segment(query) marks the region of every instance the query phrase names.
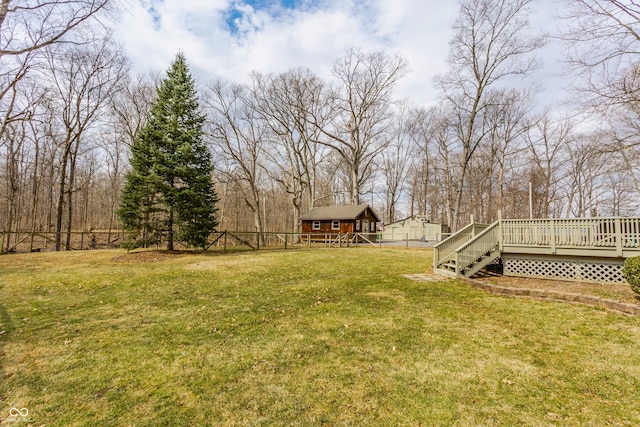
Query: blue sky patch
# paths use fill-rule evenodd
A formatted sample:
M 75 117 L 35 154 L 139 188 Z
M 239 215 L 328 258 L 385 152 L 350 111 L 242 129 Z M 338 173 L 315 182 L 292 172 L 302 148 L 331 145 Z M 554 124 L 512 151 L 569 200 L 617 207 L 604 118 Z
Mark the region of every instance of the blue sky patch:
M 158 11 L 153 3 L 152 3 L 147 7 L 147 11 L 150 16 L 151 16 L 153 24 L 155 30 L 158 30 L 160 26 L 161 19 L 160 12 Z M 156 3 L 162 4 L 162 0 Z
M 233 35 L 239 32 L 239 24 L 245 17 L 244 7 L 249 6 L 255 11 L 266 11 L 272 15 L 277 16 L 285 10 L 307 10 L 318 3 L 318 0 L 238 0 L 231 5 L 226 14 L 226 22 L 229 30 Z

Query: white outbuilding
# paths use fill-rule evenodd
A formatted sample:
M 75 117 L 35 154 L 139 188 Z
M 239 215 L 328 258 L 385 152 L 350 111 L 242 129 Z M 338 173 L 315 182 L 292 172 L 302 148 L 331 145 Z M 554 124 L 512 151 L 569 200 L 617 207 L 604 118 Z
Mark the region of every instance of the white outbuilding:
M 420 215 L 415 215 L 384 226 L 382 233 L 382 240 L 409 240 L 432 241 L 439 241 L 446 237 L 449 232 L 449 227 L 445 225 L 437 223 L 432 223 L 426 216 Z

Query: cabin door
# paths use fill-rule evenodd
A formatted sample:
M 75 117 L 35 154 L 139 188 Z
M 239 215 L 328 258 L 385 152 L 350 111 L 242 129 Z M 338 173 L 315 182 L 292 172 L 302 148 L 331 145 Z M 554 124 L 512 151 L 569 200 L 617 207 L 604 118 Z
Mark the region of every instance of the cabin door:
M 370 223 L 368 219 L 364 219 L 363 221 L 362 219 L 362 225 L 363 233 L 369 233 L 370 229 Z

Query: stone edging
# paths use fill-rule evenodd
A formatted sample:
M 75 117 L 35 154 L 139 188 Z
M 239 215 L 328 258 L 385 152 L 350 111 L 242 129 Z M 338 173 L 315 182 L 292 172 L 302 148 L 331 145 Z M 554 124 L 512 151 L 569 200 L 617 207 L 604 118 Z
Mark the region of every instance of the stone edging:
M 589 295 L 569 293 L 553 290 L 522 288 L 518 288 L 495 285 L 486 283 L 473 279 L 460 277 L 455 280 L 460 280 L 474 287 L 493 293 L 508 296 L 532 298 L 539 300 L 550 300 L 584 304 L 628 315 L 640 316 L 640 305 L 612 300 Z

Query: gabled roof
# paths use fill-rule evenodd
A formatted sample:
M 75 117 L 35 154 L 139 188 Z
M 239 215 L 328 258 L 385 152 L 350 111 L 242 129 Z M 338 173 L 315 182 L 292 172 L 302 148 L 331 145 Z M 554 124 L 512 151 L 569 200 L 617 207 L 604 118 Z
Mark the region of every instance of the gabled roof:
M 427 224 L 431 224 L 442 225 L 439 223 L 434 223 L 430 221 L 426 215 L 415 215 L 398 220 L 390 224 L 386 224 L 385 227 L 400 226 L 404 226 L 407 222 L 412 223 L 418 223 L 421 225 Z
M 348 220 L 355 219 L 361 215 L 369 206 L 366 204 L 361 204 L 359 205 L 329 206 L 318 207 L 313 209 L 301 216 L 300 220 Z M 371 211 L 374 216 L 378 218 L 376 214 L 372 211 Z

